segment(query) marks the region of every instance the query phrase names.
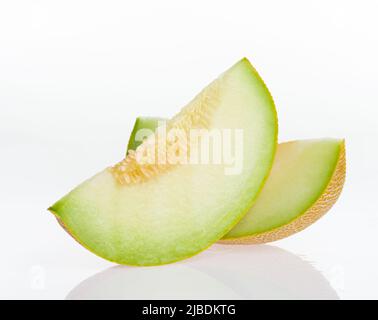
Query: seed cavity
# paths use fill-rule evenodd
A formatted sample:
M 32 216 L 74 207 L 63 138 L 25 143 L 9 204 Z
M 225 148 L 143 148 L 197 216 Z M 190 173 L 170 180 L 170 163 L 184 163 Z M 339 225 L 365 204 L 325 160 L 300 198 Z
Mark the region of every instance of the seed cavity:
M 166 163 L 160 163 L 158 160 L 153 163 L 144 163 L 138 160 L 138 155 L 145 155 L 151 150 L 150 145 L 155 144 L 153 159 L 161 159 L 162 153 L 174 146 L 176 155 L 182 151 L 186 152 L 187 144 L 180 144 L 179 138 L 171 139 L 167 138 L 164 143 L 167 145 L 164 151 L 157 147 L 156 130 L 155 133 L 145 139 L 145 140 L 135 151 L 130 149 L 124 159 L 109 169 L 116 181 L 122 185 L 126 185 L 142 183 L 177 166 L 177 164 L 172 164 L 171 159 L 167 159 Z M 190 129 L 198 128 L 201 129 L 209 129 L 211 124 L 211 120 L 213 112 L 219 104 L 219 100 L 221 83 L 224 81 L 224 77 L 216 80 L 207 87 L 175 116 L 167 122 L 167 131 L 174 130 L 180 130 L 188 133 Z

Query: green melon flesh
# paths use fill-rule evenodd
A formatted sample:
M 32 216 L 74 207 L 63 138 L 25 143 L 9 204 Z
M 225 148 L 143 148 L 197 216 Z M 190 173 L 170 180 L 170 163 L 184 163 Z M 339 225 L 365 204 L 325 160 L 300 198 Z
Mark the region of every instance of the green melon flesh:
M 252 236 L 275 230 L 290 223 L 298 218 L 314 205 L 319 198 L 323 195 L 336 169 L 338 162 L 340 153 L 343 147 L 344 141 L 336 139 L 320 139 L 316 140 L 309 140 L 295 141 L 279 144 L 272 170 L 258 198 L 253 206 L 247 214 L 223 239 L 232 239 Z M 309 219 L 308 224 L 301 226 L 305 227 L 314 222 Z M 287 235 L 293 234 L 290 231 Z
M 241 174 L 225 175 L 224 165 L 178 165 L 139 183 L 121 184 L 110 169 L 106 169 L 80 185 L 49 208 L 74 238 L 85 247 L 101 257 L 121 264 L 138 265 L 156 265 L 169 263 L 189 257 L 203 250 L 222 237 L 243 217 L 251 206 L 262 187 L 272 165 L 276 148 L 277 122 L 273 100 L 263 82 L 247 59 L 243 59 L 228 70 L 216 82 L 211 84 L 171 121 L 175 124 L 177 119 L 185 120 L 194 108 L 212 106 L 212 111 L 198 116 L 202 117 L 206 116 L 209 129 L 242 129 L 244 133 L 243 169 Z M 211 94 L 215 85 L 218 89 L 216 97 Z
M 322 195 L 330 181 L 338 163 L 340 150 L 343 146 L 343 140 L 331 139 L 318 139 L 287 142 L 278 145 L 273 167 L 267 180 L 254 205 L 244 217 L 223 239 L 235 239 L 253 236 L 279 229 L 295 220 L 307 211 Z M 140 142 L 136 140 L 135 133 L 144 128 L 154 131 L 161 119 L 139 117 L 136 121 L 129 142 L 137 146 Z M 308 220 L 309 224 L 314 221 Z

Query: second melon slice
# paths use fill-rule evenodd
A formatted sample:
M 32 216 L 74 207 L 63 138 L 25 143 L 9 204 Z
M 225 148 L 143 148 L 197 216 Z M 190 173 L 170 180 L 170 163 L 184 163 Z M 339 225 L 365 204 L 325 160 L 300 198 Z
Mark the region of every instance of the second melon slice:
M 253 207 L 241 221 L 222 239 L 222 243 L 256 244 L 270 242 L 284 238 L 304 229 L 320 218 L 334 205 L 342 190 L 345 179 L 346 168 L 344 140 L 334 139 L 319 139 L 317 140 L 307 140 L 295 141 L 279 144 L 273 167 L 264 187 Z

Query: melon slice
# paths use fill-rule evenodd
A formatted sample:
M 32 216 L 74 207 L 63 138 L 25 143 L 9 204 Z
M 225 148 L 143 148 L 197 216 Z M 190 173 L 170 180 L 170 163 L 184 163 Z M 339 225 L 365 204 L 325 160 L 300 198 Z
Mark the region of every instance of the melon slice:
M 112 167 L 106 169 L 80 185 L 49 208 L 68 232 L 80 243 L 95 254 L 114 262 L 131 265 L 157 265 L 169 263 L 189 257 L 203 250 L 226 234 L 246 213 L 253 203 L 268 175 L 273 162 L 277 136 L 277 121 L 275 107 L 269 92 L 260 77 L 247 59 L 243 59 L 228 70 L 206 88 L 177 115 L 167 123 L 167 129 L 181 129 L 187 132 L 194 128 L 211 130 L 236 129 L 243 132 L 242 170 L 237 174 L 226 174 L 227 164 L 210 163 L 206 164 L 194 164 L 152 163 L 139 161 L 137 154 L 144 154 L 154 140 L 154 133 L 137 148 L 136 152 L 131 152 L 121 161 Z M 166 140 L 167 145 L 176 144 L 176 140 Z M 179 142 L 179 149 L 186 149 Z
M 344 140 L 332 139 L 321 139 L 317 140 L 309 140 L 295 141 L 279 144 L 273 167 L 265 185 L 254 205 L 243 219 L 222 239 L 221 243 L 257 244 L 275 241 L 289 236 L 304 229 L 313 223 L 326 213 L 334 205 L 342 190 L 345 179 L 346 168 Z
M 230 243 L 251 244 L 265 243 L 281 239 L 302 230 L 317 220 L 333 206 L 341 192 L 344 183 L 346 170 L 344 141 L 335 139 L 321 139 L 317 140 L 309 140 L 295 141 L 279 144 L 272 170 L 263 188 L 254 205 L 247 214 L 220 242 L 226 244 Z M 139 117 L 136 122 L 129 141 L 129 145 L 137 145 L 143 141 L 135 134 L 147 128 L 152 133 L 162 119 Z M 145 135 L 149 133 L 146 129 Z

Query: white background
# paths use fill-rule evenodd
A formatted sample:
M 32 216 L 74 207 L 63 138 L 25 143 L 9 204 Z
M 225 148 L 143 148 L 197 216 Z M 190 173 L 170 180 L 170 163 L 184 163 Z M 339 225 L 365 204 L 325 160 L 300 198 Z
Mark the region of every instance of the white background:
M 0 283 L 0 298 L 49 298 L 54 299 L 96 297 L 131 298 L 377 298 L 378 275 L 377 148 L 378 84 L 377 1 L 193 1 L 14 1 L 0 2 Z M 61 229 L 46 208 L 80 182 L 122 157 L 134 120 L 138 115 L 171 116 L 209 82 L 243 56 L 248 57 L 263 77 L 275 99 L 280 122 L 280 140 L 323 137 L 345 137 L 347 145 L 347 181 L 341 197 L 332 210 L 317 223 L 299 234 L 268 246 L 235 248 L 217 246 L 187 261 L 156 268 L 116 267 L 83 249 Z M 86 280 L 101 271 L 105 272 Z

